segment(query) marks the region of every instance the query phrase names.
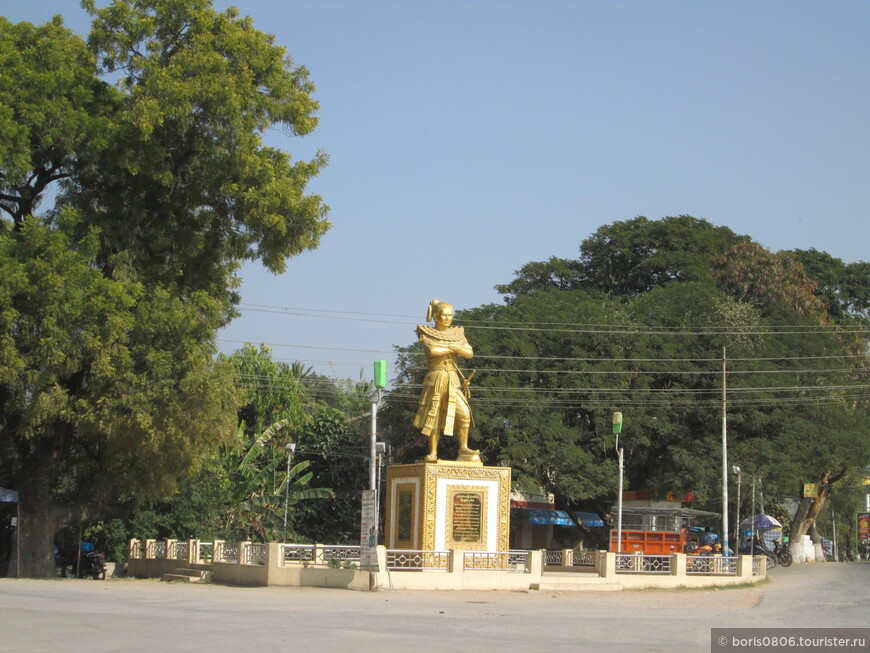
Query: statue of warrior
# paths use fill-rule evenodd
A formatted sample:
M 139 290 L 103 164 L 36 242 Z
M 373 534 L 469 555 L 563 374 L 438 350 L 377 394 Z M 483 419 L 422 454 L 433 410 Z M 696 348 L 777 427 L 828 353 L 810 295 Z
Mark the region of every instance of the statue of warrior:
M 473 356 L 473 349 L 464 336 L 464 328 L 451 326 L 454 314 L 453 306 L 435 299 L 428 305 L 427 322 L 434 320 L 436 326 L 418 325 L 416 331 L 428 361 L 428 372 L 423 383 L 423 389 L 414 423 L 429 440 L 429 452 L 423 459 L 427 462 L 438 462 L 437 450 L 441 433 L 447 436 L 457 435 L 459 447 L 458 461 L 480 462 L 479 451 L 468 448 L 469 428 L 474 425 L 468 398 L 467 387 L 471 374 L 466 380 L 457 364 L 457 357 L 469 359 Z

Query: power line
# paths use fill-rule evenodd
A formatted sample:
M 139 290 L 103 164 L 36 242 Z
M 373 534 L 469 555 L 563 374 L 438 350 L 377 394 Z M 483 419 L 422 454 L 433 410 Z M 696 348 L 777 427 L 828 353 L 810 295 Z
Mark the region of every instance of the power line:
M 533 400 L 510 397 L 495 399 L 476 399 L 472 405 L 500 408 L 509 406 L 519 408 L 576 407 L 580 404 L 585 408 L 611 407 L 617 404 L 621 406 L 636 406 L 653 408 L 681 406 L 717 409 L 722 405 L 719 398 L 701 399 L 694 398 L 638 399 L 616 396 L 610 399 L 600 398 L 584 398 L 580 400 L 555 399 Z M 728 400 L 731 408 L 748 407 L 774 407 L 784 405 L 822 405 L 856 401 L 870 398 L 870 392 L 830 397 L 789 397 Z M 418 395 L 391 395 L 390 400 L 412 406 L 417 405 Z
M 612 362 L 700 363 L 721 364 L 721 358 L 622 358 L 529 356 L 507 355 L 475 355 L 473 360 L 511 360 L 557 362 L 580 362 L 589 363 Z M 729 363 L 793 361 L 861 359 L 868 359 L 867 354 L 844 354 L 842 355 L 773 357 L 737 357 L 729 359 Z M 327 350 L 362 353 L 397 354 L 392 350 L 379 350 L 344 348 L 263 342 L 259 344 L 271 347 L 278 347 Z M 347 366 L 358 366 L 362 363 L 347 361 L 273 358 L 272 361 L 289 363 L 298 362 L 309 364 L 327 364 Z M 249 345 L 253 342 L 218 338 L 218 342 L 235 343 Z M 423 352 L 407 352 L 412 356 L 423 358 Z
M 475 355 L 474 360 L 484 359 L 489 360 L 505 359 L 516 360 L 568 361 L 585 362 L 601 362 L 605 361 L 616 362 L 677 362 L 714 363 L 720 365 L 722 361 L 721 357 L 698 358 L 613 358 L 591 357 L 547 357 L 500 355 Z M 728 358 L 728 363 L 739 362 L 782 361 L 846 359 L 851 358 L 869 358 L 866 354 L 849 355 L 807 356 L 780 357 L 734 358 Z
M 338 390 L 353 389 L 361 386 L 370 387 L 370 381 L 335 380 L 324 377 L 315 378 L 285 377 L 251 374 L 237 374 L 240 380 L 256 383 L 264 387 L 287 388 L 325 388 Z M 529 386 L 497 386 L 475 385 L 471 387 L 478 390 L 487 389 L 495 392 L 508 391 L 546 392 L 553 393 L 569 391 L 600 391 L 604 390 L 623 391 L 646 391 L 657 390 L 650 388 L 597 388 L 593 387 L 571 388 L 544 388 Z M 822 385 L 733 387 L 732 392 L 738 392 L 756 390 L 781 390 L 821 388 L 838 389 L 857 387 L 869 387 L 863 384 L 829 385 Z M 408 383 L 396 384 L 395 388 L 409 387 L 414 388 L 422 388 L 422 384 Z M 666 372 L 662 375 L 681 374 L 707 374 L 700 372 Z M 797 372 L 802 376 L 819 371 L 810 369 Z M 679 391 L 709 391 L 704 389 L 683 388 Z M 753 374 L 764 374 L 770 371 L 754 371 Z M 796 373 L 796 370 L 780 370 L 776 371 Z M 647 375 L 660 374 L 655 372 L 642 372 Z M 617 374 L 617 372 L 602 372 L 602 374 Z M 719 392 L 719 389 L 710 389 L 709 392 Z M 843 370 L 834 370 L 835 373 Z M 729 376 L 735 373 L 729 372 Z
M 709 394 L 715 396 L 721 396 L 721 388 L 536 388 L 481 386 L 474 386 L 477 396 L 481 393 L 513 393 L 551 394 L 555 395 L 566 394 L 582 394 L 586 393 L 599 394 L 603 393 L 614 394 Z M 741 388 L 729 388 L 728 394 L 737 394 L 771 392 L 782 392 L 787 393 L 794 392 L 848 390 L 859 390 L 870 393 L 870 388 L 865 385 L 850 384 L 846 385 L 786 386 L 772 386 Z M 418 384 L 404 384 L 397 386 L 397 390 L 423 388 Z
M 721 396 L 721 389 L 711 388 L 561 388 L 554 389 L 538 388 L 506 388 L 487 386 L 476 386 L 474 390 L 472 404 L 487 399 L 503 399 L 498 395 L 510 395 L 519 399 L 579 396 L 601 394 L 622 396 L 635 394 L 640 395 L 708 395 L 718 400 Z M 779 393 L 787 394 L 817 392 L 826 392 L 838 397 L 849 393 L 861 395 L 870 395 L 870 387 L 863 385 L 850 384 L 846 385 L 828 386 L 823 385 L 794 387 L 784 386 L 764 386 L 745 388 L 729 388 L 728 396 L 737 395 L 766 394 Z M 399 396 L 412 396 L 419 399 L 419 390 L 423 387 L 418 384 L 401 384 L 390 392 L 390 397 Z
M 517 331 L 545 333 L 566 333 L 604 335 L 706 336 L 713 336 L 732 335 L 737 336 L 760 335 L 805 335 L 818 333 L 823 335 L 842 334 L 865 334 L 870 333 L 870 328 L 862 328 L 848 329 L 824 327 L 809 327 L 803 328 L 799 326 L 789 327 L 766 327 L 755 326 L 750 329 L 730 330 L 715 328 L 692 330 L 655 330 L 668 328 L 666 327 L 628 326 L 621 327 L 613 326 L 609 329 L 597 328 L 555 328 L 488 326 L 475 326 L 474 329 Z
M 641 325 L 621 325 L 589 323 L 548 322 L 544 321 L 530 322 L 467 320 L 457 319 L 455 324 L 466 326 L 470 329 L 521 331 L 589 333 L 617 335 L 621 334 L 632 335 L 755 335 L 823 333 L 852 334 L 870 334 L 870 327 L 843 327 L 839 325 L 808 325 L 754 326 L 748 329 L 733 329 L 714 326 L 687 329 L 680 327 Z M 238 305 L 240 310 L 335 320 L 414 325 L 422 321 L 421 317 L 409 315 L 304 308 L 242 303 Z M 409 322 L 380 319 L 388 317 L 413 320 Z
M 711 388 L 549 388 L 518 387 L 475 386 L 476 404 L 484 404 L 539 405 L 542 397 L 547 404 L 576 404 L 578 400 L 586 404 L 602 401 L 595 396 L 610 395 L 624 401 L 633 395 L 686 396 L 703 397 L 690 400 L 697 403 L 717 403 L 719 390 Z M 733 403 L 746 405 L 760 402 L 770 405 L 792 401 L 788 396 L 762 399 L 748 399 L 745 395 L 778 393 L 782 395 L 801 394 L 800 402 L 815 403 L 870 398 L 870 387 L 863 385 L 847 384 L 843 385 L 828 385 L 733 387 L 728 391 Z M 329 398 L 348 389 L 331 386 L 326 382 L 308 382 L 289 387 L 270 378 L 246 375 L 247 382 L 242 382 L 243 387 L 255 387 L 265 389 L 303 389 L 314 398 Z M 391 400 L 412 398 L 415 404 L 419 397 L 420 384 L 400 384 L 390 394 Z M 828 398 L 806 393 L 835 393 Z M 705 395 L 713 398 L 709 400 L 702 399 Z M 532 403 L 529 396 L 537 398 Z M 667 403 L 674 403 L 669 398 Z
M 547 374 L 571 376 L 572 375 L 588 375 L 592 376 L 601 375 L 678 375 L 721 376 L 722 371 L 688 370 L 662 370 L 658 371 L 650 370 L 549 370 L 525 369 L 477 368 L 477 372 L 498 373 Z M 867 368 L 834 368 L 826 369 L 810 368 L 800 369 L 789 368 L 785 369 L 753 370 L 728 370 L 728 375 L 781 374 L 839 373 L 848 374 L 853 373 L 870 372 Z M 423 369 L 422 365 L 419 369 Z
M 364 353 L 395 354 L 395 351 L 391 350 L 358 349 L 352 348 L 330 347 L 307 345 L 291 344 L 267 342 L 259 342 L 258 344 L 264 345 L 270 347 L 279 347 L 336 351 Z M 232 343 L 246 345 L 256 345 L 250 341 L 218 338 L 216 342 Z

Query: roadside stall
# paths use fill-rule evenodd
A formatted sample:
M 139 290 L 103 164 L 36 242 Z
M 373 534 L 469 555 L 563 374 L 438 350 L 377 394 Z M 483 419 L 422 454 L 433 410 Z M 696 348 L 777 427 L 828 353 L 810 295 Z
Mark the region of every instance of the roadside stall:
M 761 543 L 767 551 L 773 551 L 777 541 L 783 542 L 783 528 L 781 523 L 775 518 L 769 515 L 758 514 L 740 521 L 739 527 L 741 532 L 741 552 L 750 552 L 755 544 Z
M 704 545 L 704 533 L 713 533 L 715 525 L 721 516 L 717 513 L 678 507 L 624 507 L 622 511 L 622 541 L 621 552 L 626 553 L 642 553 L 648 555 L 668 555 L 674 553 L 691 552 Z M 610 551 L 617 552 L 617 530 L 611 529 Z M 614 511 L 614 523 L 617 518 Z

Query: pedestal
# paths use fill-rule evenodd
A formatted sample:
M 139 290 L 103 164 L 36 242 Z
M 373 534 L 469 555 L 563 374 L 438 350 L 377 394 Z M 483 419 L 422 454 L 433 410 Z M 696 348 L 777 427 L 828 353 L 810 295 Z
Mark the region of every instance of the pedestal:
M 477 463 L 465 463 L 457 461 L 439 461 L 435 463 L 422 463 L 390 466 L 387 470 L 385 541 L 387 548 L 432 551 L 458 550 L 479 551 L 507 551 L 509 547 L 510 497 L 511 471 L 506 467 L 487 467 Z

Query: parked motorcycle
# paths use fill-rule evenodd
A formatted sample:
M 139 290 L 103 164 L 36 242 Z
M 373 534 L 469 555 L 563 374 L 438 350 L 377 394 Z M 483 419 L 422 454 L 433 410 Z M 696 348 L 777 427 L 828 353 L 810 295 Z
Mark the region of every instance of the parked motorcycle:
M 776 557 L 777 562 L 783 567 L 787 567 L 791 565 L 793 560 L 791 553 L 786 545 L 778 540 L 774 540 L 773 545 L 773 553 Z
M 749 548 L 749 550 L 754 552 L 755 555 L 761 554 L 765 556 L 766 567 L 768 570 L 776 566 L 778 562 L 778 555 L 773 551 L 768 548 L 767 544 L 760 535 L 756 534 Z M 791 557 L 789 553 L 789 564 L 791 564 Z
M 98 580 L 104 580 L 106 576 L 106 562 L 105 555 L 94 550 L 93 544 L 82 542 L 77 553 L 75 551 L 61 562 L 61 575 L 65 578 L 84 578 L 88 577 Z
M 792 556 L 787 546 L 779 540 L 773 540 L 771 549 L 762 537 L 756 536 L 754 543 L 754 550 L 759 553 L 765 556 L 767 569 L 773 568 L 778 564 L 784 567 L 788 567 L 792 564 L 793 560 Z

